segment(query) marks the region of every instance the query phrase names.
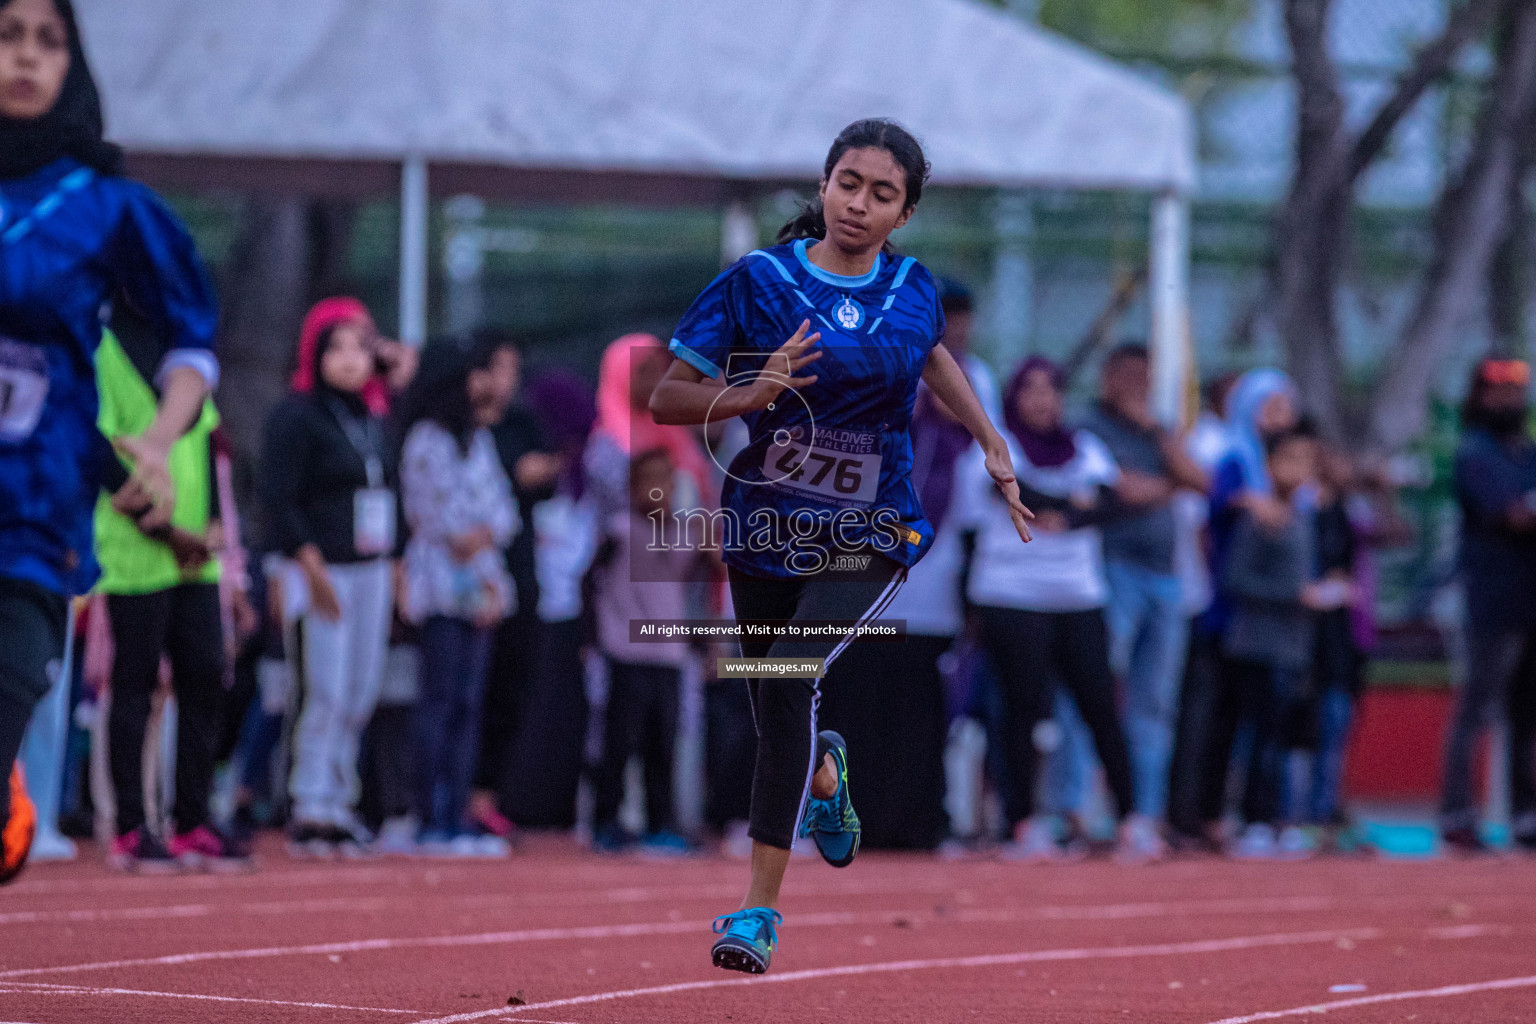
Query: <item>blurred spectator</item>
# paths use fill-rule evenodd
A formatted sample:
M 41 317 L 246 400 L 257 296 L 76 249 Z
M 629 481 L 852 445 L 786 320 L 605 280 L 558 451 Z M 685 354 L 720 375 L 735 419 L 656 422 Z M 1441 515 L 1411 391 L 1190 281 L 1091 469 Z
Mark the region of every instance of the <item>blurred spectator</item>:
M 1474 744 L 1488 725 L 1502 717 L 1510 692 L 1523 693 L 1531 684 L 1525 678 L 1511 686 L 1517 671 L 1532 664 L 1524 657 L 1536 628 L 1536 448 L 1527 432 L 1530 369 L 1524 362 L 1488 359 L 1476 366 L 1462 413 L 1463 434 L 1454 459 L 1454 488 L 1462 516 L 1460 570 L 1466 598 L 1468 664 L 1446 737 L 1440 823 L 1444 841 L 1457 851 L 1473 853 L 1486 849 L 1478 833 L 1478 817 L 1472 803 L 1472 760 Z M 1521 748 L 1512 749 L 1511 763 L 1522 804 L 1529 804 L 1532 752 L 1522 716 Z M 1527 818 L 1532 806 L 1520 807 L 1521 842 L 1536 844 L 1536 823 Z
M 972 293 L 965 285 L 955 279 L 945 278 L 940 280 L 940 302 L 945 321 L 945 331 L 941 342 L 950 352 L 963 369 L 984 410 L 992 422 L 1000 422 L 1002 418 L 998 388 L 993 372 L 986 362 L 970 351 L 969 344 L 974 323 L 974 306 Z
M 1316 478 L 1317 442 L 1309 431 L 1295 430 L 1271 435 L 1266 440 L 1268 475 L 1280 511 L 1272 516 L 1247 506 L 1235 513 L 1221 581 L 1232 608 L 1222 642 L 1237 693 L 1241 717 L 1252 729 L 1241 814 L 1246 827 L 1232 850 L 1236 857 L 1255 858 L 1304 854 L 1307 849 L 1294 829 L 1277 839 L 1276 830 L 1283 818 L 1289 750 L 1289 732 L 1314 660 L 1314 613 L 1346 611 L 1353 591 L 1346 577 L 1317 578 L 1317 527 L 1311 510 L 1295 508 L 1294 498 Z
M 981 640 L 1000 676 L 1008 731 L 1010 788 L 1007 816 L 1015 835 L 1009 857 L 1033 860 L 1057 859 L 1062 855 L 1050 823 L 1035 814 L 1038 724 L 1050 718 L 1056 678 L 1070 690 L 1092 735 L 1121 822 L 1120 855 L 1140 862 L 1161 855 L 1161 844 L 1151 821 L 1137 815 L 1129 756 L 1118 715 L 1103 609 L 1107 596 L 1098 523 L 1113 510 L 1119 470 L 1103 442 L 1088 432 L 1063 426 L 1060 371 L 1038 356 L 1023 363 L 1005 391 L 1003 408 L 1009 444 L 1023 499 L 1036 512 L 1034 543 L 1020 546 L 1009 515 L 975 450 L 963 462 L 954 511 L 977 533 L 967 595 L 979 615 Z
M 587 483 L 601 519 L 629 507 L 629 473 L 631 456 L 659 447 L 667 451 L 675 468 L 682 472 L 683 493 L 679 493 L 676 508 L 710 507 L 716 502 L 709 461 L 695 433 L 687 427 L 657 424 L 649 411 L 649 396 L 665 372 L 671 358 L 660 340 L 651 335 L 630 334 L 613 341 L 604 351 L 599 370 L 596 423 L 582 460 Z
M 1291 787 L 1299 803 L 1289 818 L 1318 828 L 1325 848 L 1344 849 L 1354 846 L 1355 838 L 1344 833 L 1348 823 L 1340 801 L 1346 749 L 1357 706 L 1364 687 L 1367 655 L 1374 643 L 1375 591 L 1371 547 L 1403 542 L 1409 535 L 1383 482 L 1359 471 L 1348 453 L 1336 444 L 1323 444 L 1320 449 L 1316 522 L 1317 565 L 1322 578 L 1348 584 L 1350 600 L 1346 605 L 1316 613 L 1316 634 L 1311 691 L 1299 723 L 1300 744 L 1311 748 L 1310 766 L 1301 785 Z
M 168 463 L 177 498 L 170 525 L 144 534 L 131 516 L 141 511 L 101 497 L 95 519 L 97 555 L 104 572 L 97 589 L 105 595 L 113 645 L 109 749 L 117 819 L 110 861 L 119 870 L 149 870 L 176 861 L 190 867 L 206 862 L 241 862 L 249 851 L 212 826 L 209 804 L 216 744 L 225 700 L 225 652 L 219 588 L 219 502 L 210 437 L 219 420 L 211 401 L 205 401 L 201 416 L 171 450 Z M 161 841 L 156 823 L 145 819 L 143 753 L 152 697 L 160 681 L 162 657 L 168 658 L 178 708 L 175 798 L 168 844 Z M 140 368 L 112 332 L 105 333 L 96 354 L 100 428 L 105 436 L 136 435 L 154 419 L 156 399 L 144 373 L 153 373 L 153 361 Z
M 509 851 L 503 836 L 475 834 L 466 812 L 478 754 L 482 707 L 493 629 L 514 607 L 517 599 L 503 553 L 521 525 L 510 483 L 502 468 L 490 428 L 505 415 L 515 384 L 515 352 L 498 338 L 445 338 L 428 347 L 420 376 L 408 398 L 400 472 L 402 502 L 411 532 L 403 564 L 401 611 L 404 620 L 420 627 L 421 675 L 414 727 L 419 764 L 416 809 L 421 821 L 420 846 L 430 855 L 503 856 Z
M 1170 759 L 1167 812 L 1168 835 L 1176 849 L 1209 847 L 1200 812 L 1201 767 L 1200 750 L 1206 728 L 1202 715 L 1209 711 L 1220 664 L 1219 644 L 1209 629 L 1201 629 L 1201 621 L 1213 601 L 1214 587 L 1210 572 L 1207 527 L 1210 510 L 1210 497 L 1186 490 L 1174 495 L 1173 508 L 1176 525 L 1175 567 L 1180 579 L 1182 610 L 1189 624 L 1185 666 L 1176 707 L 1174 744 Z M 1205 384 L 1204 404 L 1185 440 L 1185 452 L 1210 479 L 1229 449 L 1226 402 L 1239 375 L 1225 374 Z
M 1208 529 L 1210 568 L 1215 589 L 1210 605 L 1196 623 L 1193 646 L 1199 653 L 1210 652 L 1213 666 L 1200 657 L 1181 694 L 1179 766 L 1189 774 L 1175 784 L 1190 787 L 1194 797 L 1181 807 L 1174 825 L 1182 837 L 1213 850 L 1225 846 L 1221 828 L 1232 745 L 1241 711 L 1241 678 L 1222 646 L 1232 608 L 1223 577 L 1234 524 L 1244 512 L 1251 512 L 1262 523 L 1278 529 L 1289 521 L 1289 504 L 1276 500 L 1267 465 L 1267 439 L 1289 431 L 1297 425 L 1295 386 L 1288 376 L 1274 369 L 1257 369 L 1241 376 L 1227 397 L 1227 450 L 1213 474 Z
M 883 620 L 905 620 L 908 636 L 900 643 L 850 644 L 829 670 L 819 717 L 860 753 L 861 781 L 858 806 L 864 847 L 935 849 L 946 837 L 944 753 L 948 732 L 942 659 L 963 629 L 961 584 L 965 553 L 955 511 L 957 467 L 974 442 L 969 432 L 924 384 L 919 386 L 911 425 L 912 479 L 936 540 L 880 615 Z M 946 315 L 956 299 L 945 291 Z M 961 316 L 970 316 L 968 296 Z M 961 363 L 970 378 L 970 359 Z M 949 321 L 947 345 L 955 323 Z
M 603 522 L 605 538 L 595 564 L 595 606 L 599 644 L 608 665 L 608 693 L 602 757 L 595 779 L 593 837 L 595 849 L 616 853 L 631 844 L 617 821 L 623 797 L 625 769 L 632 755 L 639 757 L 643 769 L 647 826 L 642 845 L 652 853 L 683 854 L 691 845 L 679 834 L 673 800 L 673 774 L 682 670 L 690 656 L 686 642 L 632 642 L 630 625 L 648 620 L 686 618 L 685 591 L 689 576 L 705 554 L 682 545 L 673 514 L 676 470 L 667 449 L 655 448 L 637 453 L 631 463 L 629 508 L 610 513 Z M 664 543 L 650 542 L 658 532 Z
M 1189 637 L 1181 580 L 1174 570 L 1177 530 L 1172 501 L 1177 489 L 1204 492 L 1208 486 L 1206 475 L 1183 450 L 1179 438 L 1164 430 L 1152 414 L 1150 403 L 1150 361 L 1146 347 L 1125 343 L 1108 354 L 1101 373 L 1099 401 L 1082 425 L 1103 441 L 1122 471 L 1117 488 L 1121 501 L 1135 509 L 1102 526 L 1109 599 L 1106 609 L 1113 665 L 1124 686 L 1124 720 L 1136 782 L 1138 812 L 1156 820 L 1164 818 L 1177 698 Z
M 347 853 L 363 847 L 373 838 L 354 813 L 359 793 L 357 770 L 360 737 L 375 707 L 382 675 L 392 605 L 391 556 L 396 552 L 396 496 L 380 410 L 387 396 L 375 358 L 376 334 L 366 310 L 353 300 L 331 299 L 314 306 L 303 324 L 292 393 L 272 411 L 266 426 L 261 469 L 261 492 L 276 549 L 291 560 L 283 579 L 284 621 L 297 624 L 297 641 L 288 652 L 299 667 L 302 701 L 293 733 L 291 850 L 300 855 L 329 855 L 339 846 Z
M 479 338 L 499 344 L 509 360 L 514 401 L 493 431 L 501 466 L 511 483 L 522 525 L 505 554 L 517 598 L 515 610 L 497 628 L 486 686 L 480 753 L 468 814 L 477 827 L 505 838 L 511 835 L 512 823 L 507 816 L 515 746 L 526 722 L 526 711 L 542 641 L 535 548 L 534 507 L 552 496 L 564 463 L 560 455 L 552 451 L 539 418 L 530 408 L 515 401 L 521 383 L 522 355 L 508 335 L 484 330 Z
M 551 497 L 534 505 L 523 529 L 533 535 L 537 586 L 538 647 L 531 653 L 534 666 L 529 690 L 520 706 L 520 721 L 506 782 L 507 813 L 521 826 L 570 828 L 576 824 L 576 799 L 584 762 L 584 742 L 589 722 L 583 663 L 583 641 L 587 628 L 583 618 L 582 583 L 597 547 L 598 529 L 593 504 L 583 489 L 582 455 L 596 414 L 591 387 L 570 371 L 552 370 L 535 375 L 527 384 L 526 403 L 562 464 Z

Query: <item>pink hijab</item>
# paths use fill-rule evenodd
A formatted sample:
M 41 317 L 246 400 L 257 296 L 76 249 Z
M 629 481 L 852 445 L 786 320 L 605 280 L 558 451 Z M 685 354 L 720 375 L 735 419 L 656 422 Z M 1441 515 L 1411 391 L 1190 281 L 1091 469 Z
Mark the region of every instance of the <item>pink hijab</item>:
M 709 461 L 691 430 L 682 426 L 656 424 L 648 409 L 635 407 L 631 404 L 630 383 L 632 373 L 639 360 L 650 354 L 639 350 L 665 351 L 661 341 L 653 335 L 635 333 L 618 338 L 606 348 L 600 361 L 595 432 L 607 435 L 630 455 L 658 448 L 666 450 L 677 468 L 687 472 L 696 481 L 701 497 L 713 494 Z
M 316 368 L 316 350 L 321 335 L 328 329 L 343 323 L 358 323 L 371 331 L 375 329 L 374 321 L 366 306 L 359 300 L 349 297 L 331 297 L 317 302 L 307 314 L 302 324 L 295 371 L 291 379 L 291 388 L 295 393 L 308 394 L 314 391 Z M 374 375 L 364 386 L 361 395 L 370 412 L 379 417 L 388 413 L 389 395 L 387 383 L 382 376 Z

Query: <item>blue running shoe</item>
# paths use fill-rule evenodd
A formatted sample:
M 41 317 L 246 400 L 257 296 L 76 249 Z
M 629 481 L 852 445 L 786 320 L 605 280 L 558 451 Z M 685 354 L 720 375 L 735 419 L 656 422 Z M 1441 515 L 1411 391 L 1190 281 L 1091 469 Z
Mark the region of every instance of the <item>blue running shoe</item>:
M 828 799 L 810 798 L 799 835 L 813 838 L 822 857 L 833 867 L 846 867 L 853 861 L 859 848 L 861 833 L 860 821 L 852 806 L 849 794 L 846 743 L 838 733 L 829 730 L 820 732 L 818 739 L 818 766 L 828 752 L 833 756 L 838 775 L 837 791 Z
M 723 969 L 759 974 L 767 971 L 777 943 L 776 927 L 783 919 L 780 913 L 768 907 L 754 907 L 719 917 L 713 923 L 713 932 L 722 936 L 713 944 L 712 957 L 714 965 Z

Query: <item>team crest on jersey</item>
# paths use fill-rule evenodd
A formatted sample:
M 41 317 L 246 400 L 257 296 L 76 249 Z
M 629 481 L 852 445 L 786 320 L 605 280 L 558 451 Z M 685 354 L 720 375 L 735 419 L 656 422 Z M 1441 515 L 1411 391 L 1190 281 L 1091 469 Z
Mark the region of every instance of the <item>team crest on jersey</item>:
M 863 325 L 866 319 L 863 307 L 850 297 L 844 296 L 840 303 L 834 307 L 833 314 L 834 319 L 842 329 L 851 331 L 857 329 Z

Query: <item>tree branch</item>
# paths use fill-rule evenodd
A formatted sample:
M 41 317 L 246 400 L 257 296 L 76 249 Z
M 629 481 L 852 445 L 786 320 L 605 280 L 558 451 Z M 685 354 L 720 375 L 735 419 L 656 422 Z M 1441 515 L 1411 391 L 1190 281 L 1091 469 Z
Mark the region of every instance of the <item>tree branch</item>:
M 1512 0 L 1468 0 L 1452 11 L 1442 35 L 1421 49 L 1410 66 L 1399 78 L 1393 94 L 1384 102 L 1370 122 L 1359 134 L 1351 151 L 1345 179 L 1352 182 L 1376 159 L 1398 123 L 1414 106 L 1428 87 L 1446 71 L 1467 43 L 1486 29 L 1495 14 Z

